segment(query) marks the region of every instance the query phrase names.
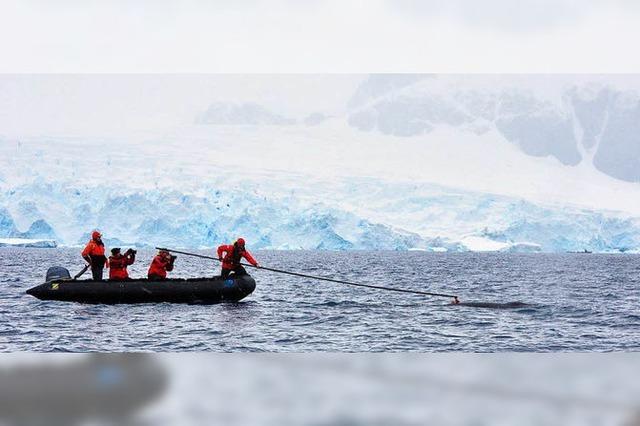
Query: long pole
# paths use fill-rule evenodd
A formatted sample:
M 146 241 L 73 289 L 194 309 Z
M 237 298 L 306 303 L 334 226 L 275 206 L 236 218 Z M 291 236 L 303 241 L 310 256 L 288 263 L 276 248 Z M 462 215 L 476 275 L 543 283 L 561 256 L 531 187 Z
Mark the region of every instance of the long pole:
M 241 265 L 273 272 L 306 278 L 338 283 L 347 285 L 390 291 L 414 294 L 437 297 L 453 298 L 453 304 L 460 304 L 458 296 L 449 294 L 404 289 L 382 286 L 368 284 L 358 283 L 311 275 L 261 266 L 257 267 L 250 264 L 241 263 Z M 155 247 L 159 250 L 164 250 L 175 253 L 212 260 L 220 261 L 220 259 L 214 257 L 167 248 L 163 248 Z

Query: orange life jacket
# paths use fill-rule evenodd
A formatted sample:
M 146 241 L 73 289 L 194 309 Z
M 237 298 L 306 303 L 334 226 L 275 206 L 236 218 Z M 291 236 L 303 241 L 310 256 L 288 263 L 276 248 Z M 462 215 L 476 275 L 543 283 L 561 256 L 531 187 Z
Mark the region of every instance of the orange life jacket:
M 94 240 L 90 240 L 87 244 L 85 248 L 82 252 L 82 256 L 105 256 L 105 249 L 104 244 L 100 244 Z
M 81 254 L 83 258 L 90 257 L 92 265 L 103 265 L 108 268 L 109 264 L 107 259 L 105 255 L 105 248 L 104 244 L 98 242 L 92 239 L 90 240 Z

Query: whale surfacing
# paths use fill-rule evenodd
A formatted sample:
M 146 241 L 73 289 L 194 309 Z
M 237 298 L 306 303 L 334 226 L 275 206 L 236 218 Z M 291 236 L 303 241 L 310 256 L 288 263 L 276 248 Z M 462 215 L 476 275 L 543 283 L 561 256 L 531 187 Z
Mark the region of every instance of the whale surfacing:
M 518 301 L 514 302 L 499 303 L 491 302 L 461 302 L 453 305 L 456 306 L 461 306 L 482 308 L 495 309 L 515 309 L 529 307 L 533 305 L 526 303 Z

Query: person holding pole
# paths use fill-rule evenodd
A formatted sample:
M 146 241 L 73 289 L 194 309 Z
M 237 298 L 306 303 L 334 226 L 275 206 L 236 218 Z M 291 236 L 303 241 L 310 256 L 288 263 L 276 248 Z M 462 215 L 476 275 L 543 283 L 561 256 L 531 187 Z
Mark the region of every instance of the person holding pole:
M 220 245 L 217 250 L 218 259 L 222 262 L 221 276 L 224 280 L 229 276 L 232 271 L 237 275 L 243 275 L 247 274 L 246 270 L 240 263 L 242 258 L 245 258 L 252 266 L 259 267 L 258 263 L 249 252 L 245 249 L 245 240 L 242 238 L 238 238 L 236 242 L 232 245 Z

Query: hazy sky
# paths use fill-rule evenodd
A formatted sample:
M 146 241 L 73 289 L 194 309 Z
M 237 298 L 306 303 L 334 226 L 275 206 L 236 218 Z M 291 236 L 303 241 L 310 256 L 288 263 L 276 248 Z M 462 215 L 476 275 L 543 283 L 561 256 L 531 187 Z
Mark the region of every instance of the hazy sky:
M 464 72 L 640 72 L 640 55 L 635 54 L 640 36 L 640 7 L 633 0 L 370 0 L 350 1 L 238 0 L 220 1 L 198 0 L 0 0 L 0 72 L 361 72 L 402 71 Z
M 197 116 L 205 111 L 212 102 L 258 103 L 275 112 L 290 118 L 301 119 L 315 111 L 330 115 L 343 115 L 348 101 L 358 85 L 366 76 L 357 74 L 347 75 L 303 75 L 279 74 L 274 75 L 238 74 L 213 75 L 173 74 L 113 74 L 107 75 L 85 74 L 62 75 L 0 74 L 0 135 L 46 135 L 78 132 L 95 136 L 116 130 L 127 131 L 134 129 L 155 131 L 176 126 L 194 124 Z

